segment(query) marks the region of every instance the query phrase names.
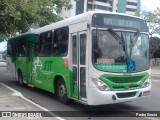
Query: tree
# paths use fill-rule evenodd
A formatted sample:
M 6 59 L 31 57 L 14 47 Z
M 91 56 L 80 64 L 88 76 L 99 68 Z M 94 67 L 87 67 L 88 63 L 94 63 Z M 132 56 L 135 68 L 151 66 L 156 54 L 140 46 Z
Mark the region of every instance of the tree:
M 150 40 L 150 54 L 151 58 L 160 58 L 160 38 L 156 37 L 151 37 Z
M 135 12 L 135 16 L 140 17 L 140 15 L 141 15 L 139 11 L 138 10 Z
M 155 11 L 154 11 L 157 17 L 157 21 L 155 22 L 157 22 L 157 26 L 156 29 L 155 29 L 158 34 L 160 34 L 160 8 L 156 8 L 158 9 Z
M 57 13 L 61 11 L 62 7 L 67 7 L 65 8 L 70 9 L 71 7 L 69 0 L 0 0 L 0 39 L 5 38 L 11 36 L 13 36 L 17 33 L 15 32 L 23 33 L 27 31 L 32 24 L 36 24 L 40 26 L 40 27 L 57 21 L 61 19 L 57 14 Z
M 152 12 L 148 11 L 143 11 L 142 16 L 143 14 L 144 19 L 147 21 L 149 29 L 149 32 L 151 36 L 151 38 L 154 33 L 160 34 L 160 16 L 159 18 L 160 14 L 160 8 L 157 8 L 156 10 Z

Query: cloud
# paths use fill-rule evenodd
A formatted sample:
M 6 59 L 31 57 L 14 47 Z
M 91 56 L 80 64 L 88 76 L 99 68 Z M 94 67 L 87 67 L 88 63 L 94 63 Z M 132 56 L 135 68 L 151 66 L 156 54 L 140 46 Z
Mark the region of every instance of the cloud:
M 141 0 L 141 9 L 144 10 L 153 11 L 158 7 L 160 7 L 160 0 Z
M 154 34 L 151 36 L 160 38 L 160 35 L 158 34 Z

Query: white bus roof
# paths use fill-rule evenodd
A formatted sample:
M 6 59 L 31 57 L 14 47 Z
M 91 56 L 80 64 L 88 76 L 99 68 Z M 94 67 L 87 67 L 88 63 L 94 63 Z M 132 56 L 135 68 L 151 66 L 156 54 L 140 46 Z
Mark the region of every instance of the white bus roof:
M 124 14 L 120 13 L 113 12 L 101 11 L 88 11 L 90 12 L 86 12 L 72 17 L 56 22 L 45 26 L 34 30 L 20 35 L 18 36 L 17 37 L 28 34 L 33 34 L 31 33 L 37 34 L 48 31 L 58 28 L 71 25 L 79 22 L 86 21 L 90 22 L 91 24 L 91 18 L 93 14 L 98 13 L 110 14 L 117 15 L 128 16 L 134 18 L 142 19 L 143 21 L 143 19 L 138 17 Z
M 105 11 L 107 12 L 103 11 L 88 11 L 90 12 L 86 12 L 82 14 L 69 18 L 65 19 L 61 21 L 50 24 L 40 28 L 34 30 L 29 33 L 38 33 L 36 34 L 43 32 L 55 29 L 56 28 L 62 27 L 64 26 L 68 26 L 72 24 L 80 22 L 85 21 L 91 22 L 91 16 L 96 13 L 100 13 L 111 14 L 118 15 L 127 16 L 135 18 L 141 19 L 141 18 L 133 16 L 120 13 L 109 12 Z

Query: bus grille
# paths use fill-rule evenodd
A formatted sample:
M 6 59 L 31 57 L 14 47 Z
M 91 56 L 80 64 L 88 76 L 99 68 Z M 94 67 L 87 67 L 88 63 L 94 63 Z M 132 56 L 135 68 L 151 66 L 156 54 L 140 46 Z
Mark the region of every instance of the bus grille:
M 123 98 L 134 97 L 136 94 L 136 92 L 130 92 L 126 93 L 116 93 L 117 97 L 119 98 Z
M 106 78 L 112 82 L 115 83 L 131 83 L 140 81 L 144 76 L 129 76 L 125 77 L 124 75 L 124 77 L 112 76 L 107 76 Z
M 111 90 L 130 90 L 139 89 L 147 78 L 149 77 L 149 74 L 147 73 L 142 73 L 144 74 L 129 75 L 103 75 L 98 79 L 100 79 L 104 82 L 109 86 Z
M 119 86 L 114 86 L 113 84 L 112 88 L 116 90 L 124 88 L 125 90 L 127 85 L 123 84 Z M 139 87 L 139 84 L 132 84 L 127 86 L 130 87 L 127 89 L 131 88 L 135 88 Z

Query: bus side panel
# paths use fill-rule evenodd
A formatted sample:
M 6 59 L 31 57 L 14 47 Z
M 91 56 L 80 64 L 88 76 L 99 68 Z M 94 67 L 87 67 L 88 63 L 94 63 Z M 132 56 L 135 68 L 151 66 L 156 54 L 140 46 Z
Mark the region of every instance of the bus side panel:
M 27 40 L 26 49 L 27 47 L 27 52 L 26 56 L 27 54 L 26 61 L 26 71 L 27 83 L 32 84 L 33 74 L 32 75 L 33 71 L 33 57 L 35 53 L 34 45 L 37 38 L 37 36 L 36 35 L 32 35 L 28 37 Z
M 19 70 L 22 74 L 23 76 L 24 83 L 31 83 L 32 77 L 31 79 L 32 67 L 32 53 L 33 55 L 32 47 L 35 40 L 35 35 L 31 34 L 26 36 L 25 36 L 18 39 L 19 46 L 17 47 L 18 51 L 17 49 L 16 65 L 16 69 L 18 73 Z M 21 42 L 23 39 L 24 43 L 22 45 Z
M 70 91 L 70 86 L 71 88 L 70 82 L 71 78 L 70 80 L 70 72 L 68 68 L 64 67 L 64 59 L 61 57 L 35 57 L 33 61 L 33 80 L 32 82 L 36 87 L 41 88 L 45 90 L 49 91 L 53 93 L 55 92 L 55 89 L 56 85 L 54 84 L 54 80 L 57 80 L 54 78 L 58 76 L 63 78 L 65 82 L 68 87 L 67 86 L 68 90 L 69 91 Z M 69 92 L 69 96 L 70 96 L 70 92 Z
M 17 57 L 16 65 L 17 65 L 16 67 L 18 72 L 19 69 L 22 73 L 24 82 L 25 81 L 27 81 L 26 74 L 26 57 Z

